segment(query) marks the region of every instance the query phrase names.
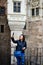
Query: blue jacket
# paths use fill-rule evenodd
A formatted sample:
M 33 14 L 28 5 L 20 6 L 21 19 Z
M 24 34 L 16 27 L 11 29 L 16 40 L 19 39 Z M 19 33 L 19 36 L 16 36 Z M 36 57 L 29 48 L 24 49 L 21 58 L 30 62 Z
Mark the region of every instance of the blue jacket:
M 18 51 L 20 51 L 25 52 L 21 49 L 24 47 L 26 48 L 27 47 L 26 42 L 26 41 L 14 40 L 13 36 L 11 39 L 12 39 L 13 43 L 17 43 L 16 50 Z

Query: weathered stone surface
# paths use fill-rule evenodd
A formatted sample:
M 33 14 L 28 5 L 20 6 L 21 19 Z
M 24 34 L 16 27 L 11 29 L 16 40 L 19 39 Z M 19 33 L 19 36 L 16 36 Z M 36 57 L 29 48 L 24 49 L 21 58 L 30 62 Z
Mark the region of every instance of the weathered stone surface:
M 43 36 L 42 31 L 43 33 L 42 28 L 42 21 L 40 20 L 38 21 L 28 21 L 28 34 L 29 32 L 28 36 L 29 34 L 28 38 L 29 42 L 28 40 L 28 46 L 31 47 L 43 47 L 42 42 L 42 34 Z M 25 32 L 24 33 L 25 35 Z
M 6 13 L 7 15 L 7 10 L 6 12 L 7 8 L 6 10 L 7 6 L 7 0 L 0 0 L 0 7 L 5 7 L 5 14 L 1 15 L 0 16 L 0 25 L 4 25 L 4 32 L 2 34 L 0 31 L 0 65 L 10 65 L 10 59 L 11 55 L 10 57 L 11 53 L 11 51 L 10 48 L 11 50 L 10 45 L 11 47 L 10 42 L 10 30 L 8 24 L 7 17 Z
M 2 34 L 0 31 L 0 65 L 9 65 L 10 63 L 10 52 L 11 54 L 10 47 L 10 30 L 8 25 L 6 16 L 0 16 L 0 25 L 4 25 L 4 32 Z

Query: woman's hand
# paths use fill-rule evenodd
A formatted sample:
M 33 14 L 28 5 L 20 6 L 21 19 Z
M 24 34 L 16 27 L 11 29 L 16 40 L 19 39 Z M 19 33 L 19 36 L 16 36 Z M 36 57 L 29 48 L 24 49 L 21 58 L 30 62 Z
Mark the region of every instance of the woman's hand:
M 23 47 L 22 50 L 25 50 L 25 47 Z

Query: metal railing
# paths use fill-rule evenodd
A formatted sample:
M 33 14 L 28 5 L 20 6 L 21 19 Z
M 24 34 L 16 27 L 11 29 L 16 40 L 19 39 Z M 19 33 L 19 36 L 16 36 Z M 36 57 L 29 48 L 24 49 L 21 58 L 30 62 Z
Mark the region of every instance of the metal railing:
M 43 65 L 43 48 L 27 48 L 25 54 L 25 65 Z M 14 62 L 15 64 L 15 60 L 13 60 Z M 13 56 L 13 54 L 11 55 Z M 14 58 L 15 57 L 13 57 L 13 58 Z M 16 62 L 16 64 L 17 64 L 17 63 Z

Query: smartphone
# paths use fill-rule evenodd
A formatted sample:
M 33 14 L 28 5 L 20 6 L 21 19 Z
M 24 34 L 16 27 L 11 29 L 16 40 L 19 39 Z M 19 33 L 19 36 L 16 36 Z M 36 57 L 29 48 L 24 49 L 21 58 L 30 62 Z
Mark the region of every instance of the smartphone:
M 14 31 L 13 34 L 14 36 Z

